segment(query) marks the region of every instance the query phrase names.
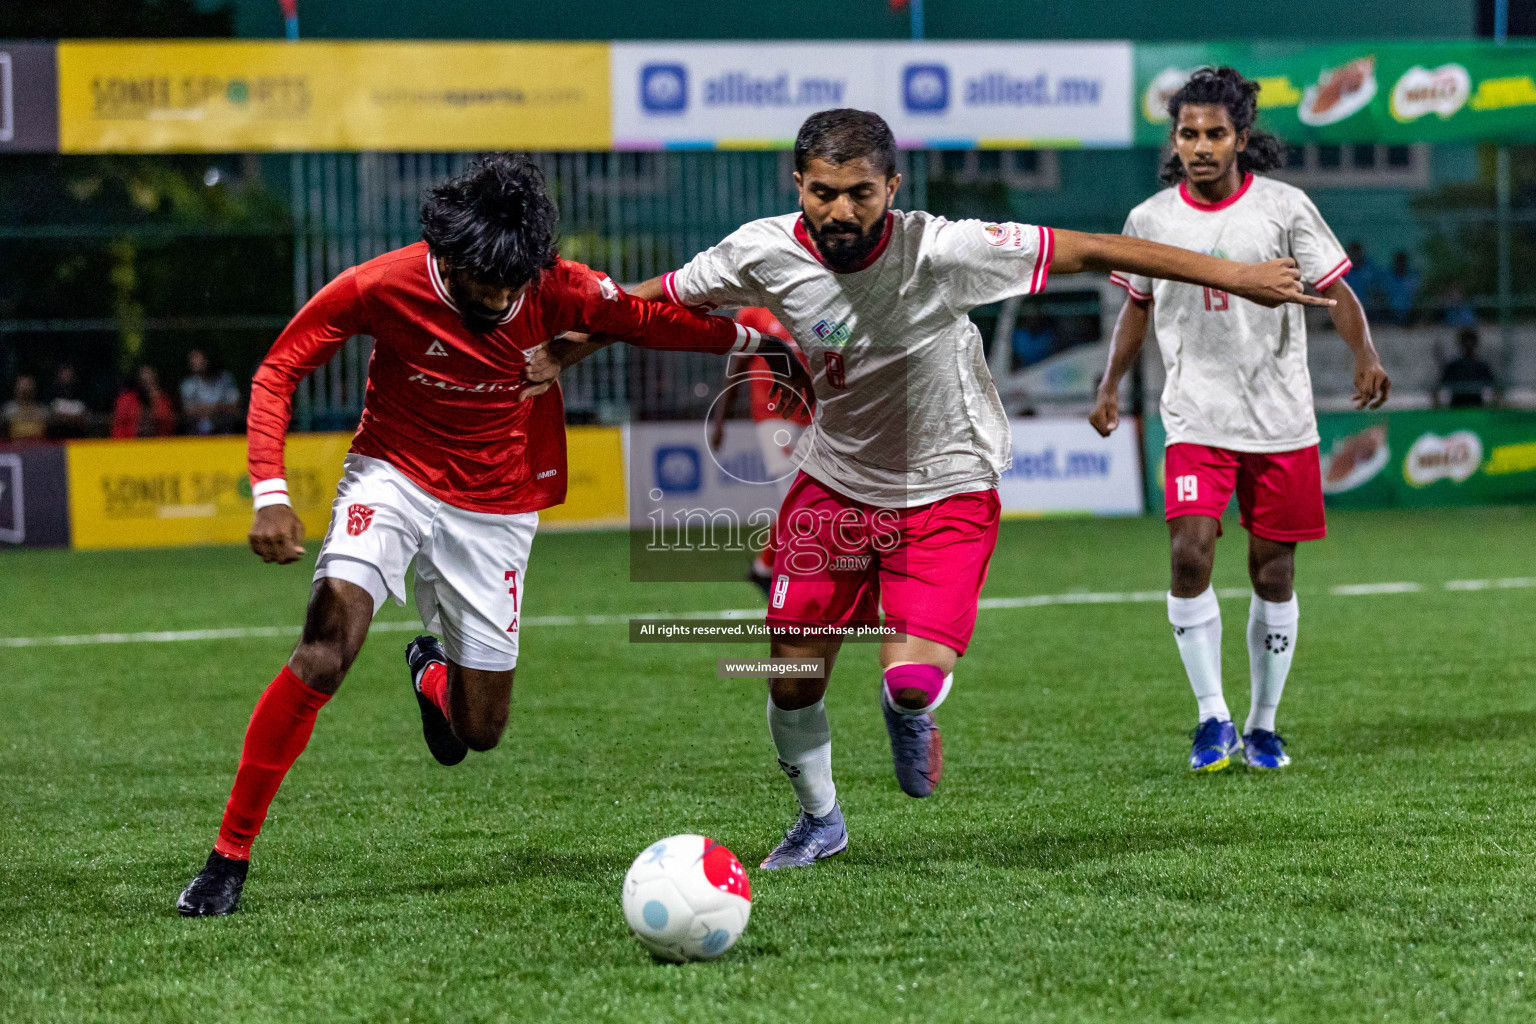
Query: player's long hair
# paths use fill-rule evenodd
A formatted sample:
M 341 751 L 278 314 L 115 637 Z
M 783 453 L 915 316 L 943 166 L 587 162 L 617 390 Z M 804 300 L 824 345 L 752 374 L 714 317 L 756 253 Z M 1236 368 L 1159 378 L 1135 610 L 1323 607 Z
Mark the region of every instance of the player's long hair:
M 547 192 L 544 174 L 526 156 L 498 152 L 478 160 L 463 173 L 430 189 L 421 211 L 422 233 L 432 253 L 486 284 L 515 288 L 536 279 L 540 271 L 553 266 L 557 258 L 557 210 Z
M 896 142 L 888 123 L 877 113 L 849 108 L 837 108 L 814 113 L 804 121 L 797 135 L 793 151 L 796 171 L 804 172 L 812 160 L 819 159 L 833 165 L 838 165 L 866 157 L 888 179 L 896 173 Z
M 1235 68 L 1223 66 L 1215 68 L 1204 67 L 1195 71 L 1190 78 L 1168 101 L 1167 109 L 1176 131 L 1181 108 L 1186 105 L 1223 105 L 1227 110 L 1235 131 L 1249 133 L 1247 145 L 1237 158 L 1239 171 L 1243 173 L 1269 171 L 1284 165 L 1286 144 L 1275 135 L 1254 129 L 1259 83 L 1244 78 Z M 1184 167 L 1176 151 L 1169 154 L 1161 169 L 1160 178 L 1164 184 L 1173 185 L 1184 179 Z

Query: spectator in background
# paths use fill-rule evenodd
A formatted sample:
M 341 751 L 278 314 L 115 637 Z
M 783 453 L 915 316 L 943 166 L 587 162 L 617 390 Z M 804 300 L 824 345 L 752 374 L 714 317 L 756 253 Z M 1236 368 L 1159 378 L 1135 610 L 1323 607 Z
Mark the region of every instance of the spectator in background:
M 1467 299 L 1461 284 L 1452 284 L 1446 289 L 1443 299 L 1443 318 L 1446 325 L 1453 328 L 1475 328 L 1477 324 L 1476 311 Z
M 48 411 L 49 422 L 48 435 L 55 439 L 69 439 L 86 437 L 89 425 L 89 411 L 84 401 L 79 398 L 76 372 L 72 364 L 62 363 L 56 368 L 49 396 Z
M 1388 307 L 1393 322 L 1400 326 L 1411 326 L 1419 285 L 1419 277 L 1412 270 L 1406 251 L 1398 251 L 1393 258 L 1392 270 L 1386 277 L 1384 285 Z
M 47 408 L 38 400 L 36 381 L 31 375 L 21 375 L 16 378 L 12 399 L 0 411 L 7 425 L 8 435 L 11 440 L 22 441 L 41 440 L 46 436 L 47 424 Z
M 176 411 L 168 396 L 159 387 L 157 374 L 151 366 L 140 365 L 132 382 L 123 388 L 116 401 L 113 414 L 111 436 L 115 438 L 170 436 L 175 433 L 177 418 Z
M 1442 393 L 1448 393 L 1450 408 L 1476 408 L 1491 403 L 1497 388 L 1497 380 L 1491 366 L 1477 355 L 1480 339 L 1476 327 L 1464 327 L 1457 332 L 1457 344 L 1462 355 L 1443 365 L 1434 398 L 1434 406 L 1439 409 L 1442 405 Z
M 188 353 L 189 375 L 181 381 L 180 392 L 186 433 L 202 435 L 237 432 L 240 415 L 240 394 L 229 372 L 215 372 L 204 352 L 195 348 Z
M 1050 321 L 1037 309 L 1030 309 L 1022 324 L 1015 326 L 1011 336 L 1011 345 L 1014 370 L 1022 369 L 1040 362 L 1054 353 L 1056 346 L 1056 332 Z
M 1366 253 L 1361 242 L 1357 240 L 1349 243 L 1346 250 L 1352 265 L 1350 270 L 1345 276 L 1345 280 L 1356 294 L 1370 315 L 1375 316 L 1380 310 L 1381 272 Z

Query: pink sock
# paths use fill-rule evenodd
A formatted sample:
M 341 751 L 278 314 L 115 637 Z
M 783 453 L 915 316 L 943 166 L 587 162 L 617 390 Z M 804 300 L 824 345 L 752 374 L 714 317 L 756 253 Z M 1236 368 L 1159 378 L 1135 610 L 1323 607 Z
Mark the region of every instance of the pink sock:
M 897 701 L 898 696 L 908 698 L 908 703 L 919 694 L 923 697 L 919 708 L 929 708 L 940 699 L 944 689 L 945 673 L 935 666 L 923 664 L 908 664 L 890 668 L 884 671 L 884 682 L 887 698 L 893 708 L 903 713 L 917 713 L 916 709 L 905 707 Z

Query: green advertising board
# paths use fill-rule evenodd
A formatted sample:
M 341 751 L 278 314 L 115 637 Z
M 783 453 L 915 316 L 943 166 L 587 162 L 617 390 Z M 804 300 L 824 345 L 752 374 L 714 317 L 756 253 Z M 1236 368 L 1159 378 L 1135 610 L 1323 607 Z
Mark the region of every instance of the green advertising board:
M 1135 49 L 1136 83 L 1135 139 L 1138 145 L 1161 145 L 1168 137 L 1167 100 L 1195 67 L 1228 64 L 1262 85 L 1258 100 L 1261 125 L 1293 143 L 1355 141 L 1388 144 L 1479 140 L 1510 143 L 1536 141 L 1536 46 L 1527 44 L 1498 46 L 1485 42 L 1364 42 L 1322 44 L 1279 42 L 1162 44 L 1138 44 Z
M 1411 507 L 1536 502 L 1536 412 L 1505 410 L 1394 411 L 1390 412 L 1322 413 L 1318 417 L 1324 495 L 1328 507 L 1347 508 Z M 1166 438 L 1159 418 L 1151 415 L 1144 422 L 1148 511 L 1163 513 L 1163 448 Z

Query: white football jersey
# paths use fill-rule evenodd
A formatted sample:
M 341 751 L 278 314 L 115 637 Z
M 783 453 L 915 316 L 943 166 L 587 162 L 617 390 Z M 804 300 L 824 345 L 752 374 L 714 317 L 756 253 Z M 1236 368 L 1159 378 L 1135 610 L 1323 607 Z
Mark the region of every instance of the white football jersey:
M 994 488 L 1011 460 L 1011 430 L 987 366 L 980 333 L 966 314 L 973 307 L 1044 288 L 1055 243 L 1050 228 L 971 220 L 952 222 L 922 211 L 892 211 L 879 247 L 859 270 L 838 274 L 822 264 L 799 213 L 750 222 L 664 279 L 669 298 L 686 305 L 766 306 L 791 334 L 809 360 L 817 401 L 812 425 L 795 452 L 803 471 L 835 490 L 872 505 L 902 508 L 924 505 L 952 495 Z
M 1318 444 L 1302 307 L 1293 303 L 1271 309 L 1211 288 L 1118 273 L 1110 277 L 1134 298 L 1153 301 L 1153 320 L 1167 376 L 1160 407 L 1168 443 L 1192 443 L 1245 452 L 1283 452 Z M 1181 184 L 1154 195 L 1131 211 L 1124 234 L 1241 262 L 1257 263 L 1288 256 L 1295 259 L 1304 281 L 1322 291 L 1352 268 L 1341 246 L 1306 194 L 1291 185 L 1249 174 L 1238 191 L 1222 203 L 1203 204 Z

